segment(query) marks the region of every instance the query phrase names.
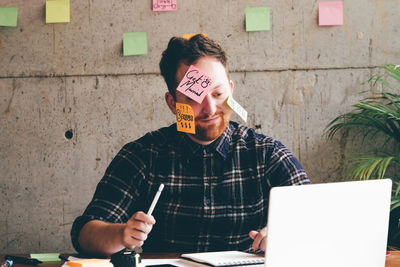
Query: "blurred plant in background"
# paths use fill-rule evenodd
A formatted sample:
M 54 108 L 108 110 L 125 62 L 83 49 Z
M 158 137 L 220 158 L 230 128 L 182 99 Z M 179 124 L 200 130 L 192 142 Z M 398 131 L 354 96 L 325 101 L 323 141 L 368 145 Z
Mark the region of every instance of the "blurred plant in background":
M 391 206 L 391 223 L 389 233 L 389 244 L 400 247 L 400 145 L 400 65 L 386 65 L 381 67 L 385 73 L 372 76 L 365 84 L 370 84 L 374 90 L 362 92 L 366 97 L 353 105 L 354 109 L 347 113 L 338 116 L 327 125 L 326 131 L 328 139 L 331 140 L 340 132 L 342 134 L 339 138 L 350 139 L 352 143 L 357 142 L 362 145 L 366 152 L 348 153 L 340 160 L 343 170 L 345 180 L 359 180 L 391 178 L 393 182 L 393 190 Z M 380 86 L 380 90 L 376 89 Z

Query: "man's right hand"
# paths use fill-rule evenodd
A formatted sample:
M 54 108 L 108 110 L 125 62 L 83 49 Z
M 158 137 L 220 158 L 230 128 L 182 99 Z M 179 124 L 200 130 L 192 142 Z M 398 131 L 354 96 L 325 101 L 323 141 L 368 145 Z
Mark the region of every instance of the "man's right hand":
M 142 246 L 148 235 L 152 229 L 153 226 L 156 222 L 152 215 L 148 215 L 143 212 L 139 211 L 132 215 L 132 216 L 126 223 L 122 231 L 122 244 L 127 248 L 132 249 L 137 246 Z

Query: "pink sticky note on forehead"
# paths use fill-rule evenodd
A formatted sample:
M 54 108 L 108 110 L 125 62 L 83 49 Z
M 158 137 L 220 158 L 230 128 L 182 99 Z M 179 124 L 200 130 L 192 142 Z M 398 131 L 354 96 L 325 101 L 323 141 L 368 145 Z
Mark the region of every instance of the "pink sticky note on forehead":
M 208 92 L 212 84 L 211 78 L 206 75 L 199 69 L 191 65 L 178 86 L 177 91 L 181 92 L 190 98 L 199 103 L 201 103 Z
M 177 0 L 153 0 L 153 11 L 173 11 L 177 10 Z
M 324 26 L 343 25 L 343 2 L 341 1 L 338 1 L 334 2 L 319 2 L 319 26 Z

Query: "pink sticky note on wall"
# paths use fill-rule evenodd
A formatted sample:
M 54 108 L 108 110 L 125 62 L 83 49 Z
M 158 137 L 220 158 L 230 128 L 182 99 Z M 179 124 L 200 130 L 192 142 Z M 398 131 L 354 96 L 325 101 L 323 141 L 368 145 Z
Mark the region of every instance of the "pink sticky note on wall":
M 173 11 L 177 10 L 177 0 L 153 0 L 153 11 Z
M 322 26 L 326 26 L 343 25 L 343 2 L 341 1 L 338 1 L 334 2 L 319 2 L 319 25 Z
M 177 88 L 178 91 L 184 94 L 195 101 L 201 103 L 208 92 L 211 86 L 212 82 L 211 78 L 206 75 L 199 69 L 191 65 L 181 81 Z

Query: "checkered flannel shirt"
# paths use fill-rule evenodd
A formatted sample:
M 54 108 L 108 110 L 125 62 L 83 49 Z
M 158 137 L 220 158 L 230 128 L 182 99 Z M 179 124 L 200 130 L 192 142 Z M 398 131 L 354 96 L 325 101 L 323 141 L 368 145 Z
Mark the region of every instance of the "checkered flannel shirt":
M 157 221 L 143 246 L 144 252 L 193 252 L 227 250 L 249 250 L 253 241 L 248 237 L 249 230 L 257 230 L 266 226 L 269 194 L 270 189 L 275 186 L 309 184 L 309 180 L 301 165 L 291 152 L 277 140 L 257 133 L 252 129 L 231 121 L 223 134 L 214 142 L 206 147 L 192 141 L 186 134 L 176 131 L 176 124 L 149 133 L 139 139 L 124 146 L 112 161 L 98 185 L 93 198 L 82 215 L 75 220 L 71 232 L 72 241 L 76 250 L 80 251 L 78 240 L 79 233 L 83 226 L 91 220 L 100 220 L 112 223 L 124 223 L 137 211 L 147 211 L 161 182 L 165 187 L 152 215 Z

